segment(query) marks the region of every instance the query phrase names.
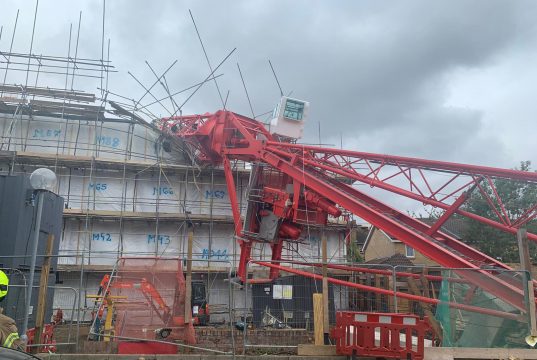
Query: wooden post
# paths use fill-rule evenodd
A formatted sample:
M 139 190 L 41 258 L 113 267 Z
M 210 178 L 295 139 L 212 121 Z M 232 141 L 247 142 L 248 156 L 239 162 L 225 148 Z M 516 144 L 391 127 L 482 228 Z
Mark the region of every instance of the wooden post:
M 324 345 L 323 319 L 323 295 L 319 293 L 313 293 L 313 298 L 314 332 L 315 345 Z
M 534 291 L 534 287 L 532 279 L 533 276 L 527 236 L 527 232 L 525 228 L 519 228 L 517 232 L 517 237 L 519 250 L 521 270 L 529 272 L 528 287 L 528 304 L 529 308 L 531 336 L 536 337 L 537 335 L 537 327 L 536 312 Z
M 191 302 L 192 286 L 192 263 L 193 241 L 193 231 L 189 229 L 188 236 L 187 256 L 186 267 L 187 265 L 186 274 L 185 301 L 185 324 L 191 323 L 192 319 L 192 306 Z
M 323 278 L 322 280 L 323 302 L 323 334 L 324 344 L 327 345 L 329 344 L 329 295 L 327 273 L 327 238 L 323 230 L 322 239 L 322 260 L 323 264 L 322 271 Z
M 529 254 L 528 242 L 527 237 L 527 232 L 525 228 L 519 228 L 517 232 L 517 236 L 519 251 L 521 270 L 529 271 L 530 277 L 533 277 L 531 269 L 531 262 Z
M 387 296 L 388 307 L 388 311 L 394 313 L 395 313 L 394 298 L 393 296 Z M 393 276 L 387 276 L 385 277 L 386 281 L 386 289 L 389 290 L 393 289 Z
M 428 318 L 430 324 L 433 331 L 442 342 L 443 336 L 442 328 L 439 323 L 435 318 L 431 304 L 425 303 L 420 303 L 421 308 L 423 309 L 424 313 Z M 420 296 L 422 295 L 415 280 L 410 277 L 407 280 L 410 293 L 416 295 Z M 428 292 L 428 286 L 427 281 L 424 276 L 421 281 L 425 280 L 424 288 L 425 296 L 429 297 Z
M 382 299 L 381 294 L 380 294 L 377 292 L 376 291 L 374 295 L 375 297 L 375 311 L 381 312 L 385 310 L 382 309 Z M 377 288 L 381 288 L 380 275 L 374 274 L 374 286 Z
M 41 272 L 40 282 L 39 288 L 37 309 L 36 314 L 35 333 L 33 340 L 34 344 L 40 344 L 43 330 L 45 313 L 47 297 L 48 283 L 48 279 L 50 272 L 50 266 L 52 251 L 53 251 L 54 235 L 49 233 L 47 240 L 47 245 L 42 267 Z M 31 350 L 32 353 L 38 353 L 40 347 L 32 347 Z
M 368 305 L 366 299 L 368 295 L 366 292 L 362 293 L 363 294 L 358 293 L 357 289 L 352 289 L 355 290 L 356 295 L 359 299 L 359 306 L 358 310 L 360 311 L 364 311 Z M 358 283 L 363 284 L 367 285 L 368 283 L 368 278 L 367 274 L 363 275 L 362 274 L 358 275 Z

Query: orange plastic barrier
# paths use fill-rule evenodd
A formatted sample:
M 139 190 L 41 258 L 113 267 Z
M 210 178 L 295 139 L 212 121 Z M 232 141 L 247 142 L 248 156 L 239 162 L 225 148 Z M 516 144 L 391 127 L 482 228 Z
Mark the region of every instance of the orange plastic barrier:
M 431 329 L 426 318 L 422 320 L 417 316 L 408 314 L 376 313 L 341 311 L 336 313 L 336 325 L 331 331 L 331 336 L 336 342 L 336 350 L 338 354 L 352 356 L 363 356 L 420 360 L 424 358 L 424 334 Z
M 28 340 L 26 345 L 43 344 L 43 346 L 39 348 L 39 352 L 50 352 L 55 353 L 57 350 L 56 346 L 56 342 L 54 339 L 54 330 L 55 324 L 44 324 L 41 338 L 40 342 L 35 340 L 35 328 L 28 329 L 26 335 L 27 333 Z M 31 347 L 27 347 L 26 349 L 27 353 L 31 351 Z

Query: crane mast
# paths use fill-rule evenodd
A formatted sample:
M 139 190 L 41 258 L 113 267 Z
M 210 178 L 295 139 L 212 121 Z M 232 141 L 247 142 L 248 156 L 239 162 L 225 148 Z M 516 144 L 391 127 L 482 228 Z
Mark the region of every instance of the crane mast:
M 311 146 L 294 143 L 292 139 L 272 133 L 261 123 L 253 119 L 225 110 L 210 114 L 172 117 L 159 120 L 158 126 L 166 134 L 181 139 L 187 151 L 199 165 L 223 166 L 233 214 L 236 237 L 241 249 L 238 274 L 242 281 L 247 281 L 246 267 L 251 258 L 252 245 L 256 242 L 269 243 L 272 251 L 271 279 L 278 276 L 284 241 L 296 242 L 305 226 L 312 224 L 326 225 L 329 218 L 341 217 L 344 210 L 363 219 L 443 266 L 455 269 L 470 268 L 476 270 L 462 274 L 467 279 L 519 309 L 524 309 L 524 290 L 504 273 L 511 268 L 442 231 L 441 227 L 450 216 L 456 213 L 512 234 L 537 216 L 537 204 L 533 204 L 515 219 L 507 211 L 505 205 L 507 199 L 502 199 L 495 186 L 495 179 L 537 184 L 537 173 L 480 166 Z M 445 211 L 432 225 L 424 223 L 365 193 L 352 184 L 361 184 L 392 192 L 395 196 L 406 197 Z M 248 206 L 245 213 L 241 216 L 231 164 L 237 160 L 253 163 L 248 192 Z M 472 192 L 479 192 L 495 214 L 495 218 L 486 218 L 461 207 Z M 537 234 L 527 233 L 530 240 L 537 241 Z

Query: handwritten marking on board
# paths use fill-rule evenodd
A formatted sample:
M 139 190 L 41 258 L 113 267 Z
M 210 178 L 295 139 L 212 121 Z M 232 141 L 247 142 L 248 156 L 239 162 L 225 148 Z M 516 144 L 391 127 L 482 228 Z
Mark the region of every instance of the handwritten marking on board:
M 161 245 L 166 245 L 170 244 L 171 240 L 169 235 L 158 235 L 158 241 L 160 244 Z M 157 242 L 156 241 L 156 235 L 154 234 L 148 234 L 147 237 L 147 242 L 148 244 Z
M 205 199 L 211 199 L 209 198 L 216 199 L 223 199 L 225 195 L 225 191 L 219 190 L 206 190 L 205 193 Z
M 96 136 L 96 143 L 100 145 L 109 146 L 113 148 L 115 148 L 119 147 L 120 143 L 120 139 L 116 137 L 106 136 L 101 136 L 103 135 L 99 136 Z
M 211 258 L 215 258 L 219 260 L 225 260 L 229 259 L 229 255 L 227 253 L 227 249 L 223 249 L 211 250 L 211 254 L 209 256 L 209 251 L 207 248 L 203 248 L 201 258 L 207 260 Z
M 103 191 L 107 190 L 107 183 L 90 183 L 89 185 L 89 189 L 95 188 L 95 190 L 99 191 Z
M 112 237 L 110 233 L 93 233 L 92 236 L 92 240 L 97 241 L 110 242 L 112 241 Z
M 173 195 L 174 193 L 173 188 L 169 187 L 153 187 L 153 195 Z
M 59 137 L 61 133 L 61 129 L 52 129 L 36 128 L 38 129 L 34 129 L 33 138 L 55 138 Z

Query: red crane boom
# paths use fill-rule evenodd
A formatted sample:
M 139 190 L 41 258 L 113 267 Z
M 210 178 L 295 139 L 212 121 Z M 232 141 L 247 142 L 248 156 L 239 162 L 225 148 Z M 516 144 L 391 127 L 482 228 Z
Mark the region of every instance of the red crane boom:
M 513 234 L 522 226 L 537 216 L 537 204 L 533 204 L 517 217 L 509 213 L 495 186 L 495 178 L 537 184 L 537 173 L 403 157 L 301 145 L 272 135 L 260 122 L 232 112 L 222 110 L 213 114 L 173 117 L 160 120 L 159 126 L 163 132 L 182 139 L 189 151 L 199 163 L 223 165 L 235 224 L 235 231 L 241 250 L 238 274 L 242 280 L 246 280 L 246 266 L 250 258 L 252 243 L 258 241 L 269 242 L 272 248 L 272 259 L 277 265 L 281 257 L 283 241 L 296 241 L 304 224 L 326 224 L 328 216 L 339 217 L 342 208 L 360 217 L 445 267 L 454 268 L 472 268 L 477 270 L 464 273 L 465 278 L 519 309 L 525 309 L 523 288 L 499 270 L 510 270 L 508 266 L 441 231 L 441 227 L 450 216 L 456 213 Z M 431 226 L 401 212 L 352 186 L 353 183 L 362 183 L 445 210 L 444 214 Z M 238 204 L 231 164 L 235 159 L 254 163 L 249 189 L 249 208 L 243 221 Z M 479 191 L 497 217 L 490 219 L 460 208 L 472 191 Z M 272 266 L 271 277 L 276 277 L 281 266 Z M 271 231 L 271 218 L 278 228 L 276 232 Z M 537 242 L 537 234 L 529 233 L 528 238 Z

